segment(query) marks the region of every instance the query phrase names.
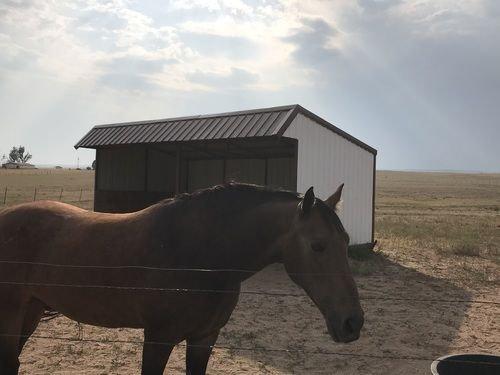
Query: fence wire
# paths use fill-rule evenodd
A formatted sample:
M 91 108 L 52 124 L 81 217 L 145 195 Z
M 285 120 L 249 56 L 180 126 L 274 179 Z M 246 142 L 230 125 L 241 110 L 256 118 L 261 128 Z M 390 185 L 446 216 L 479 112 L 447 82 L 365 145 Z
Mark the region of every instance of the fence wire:
M 39 287 L 64 288 L 69 287 L 73 288 L 102 289 L 159 292 L 186 293 L 221 294 L 236 294 L 259 295 L 277 297 L 308 297 L 304 294 L 301 294 L 277 291 L 273 292 L 258 291 L 252 290 L 226 289 L 205 289 L 150 287 L 142 286 L 103 285 L 97 284 L 74 284 L 29 282 L 1 280 L 0 285 L 24 286 Z M 92 265 L 81 265 L 26 261 L 22 261 L 0 260 L 0 264 L 21 265 L 47 267 L 75 269 L 92 269 L 119 270 L 134 269 L 152 271 L 177 272 L 223 273 L 238 273 L 255 274 L 260 270 L 234 269 L 185 268 L 169 268 L 149 266 L 129 265 L 108 266 Z M 360 300 L 371 300 L 420 302 L 433 303 L 460 303 L 500 305 L 499 301 L 466 299 L 448 299 L 426 298 L 420 299 L 416 298 L 369 296 L 361 296 Z M 343 273 L 288 273 L 292 275 L 325 276 Z
M 287 292 L 271 292 L 247 290 L 213 289 L 169 288 L 154 287 L 84 284 L 39 283 L 34 282 L 0 281 L 0 285 L 65 288 L 84 288 L 107 289 L 127 291 L 139 291 L 184 293 L 225 294 L 230 293 L 235 294 L 258 295 L 274 297 L 307 297 L 307 295 Z M 189 345 L 196 347 L 238 351 L 247 351 L 277 353 L 287 354 L 339 356 L 385 360 L 428 361 L 440 361 L 434 358 L 419 356 L 406 356 L 393 353 L 381 355 L 377 354 L 341 352 L 320 350 L 299 350 L 273 347 L 269 348 L 222 345 L 211 346 L 197 345 Z M 110 266 L 61 264 L 38 262 L 0 260 L 0 264 L 20 265 L 76 269 L 114 269 L 119 270 L 134 269 L 152 271 L 177 272 L 226 273 L 256 273 L 256 270 L 234 269 L 179 268 L 168 268 L 130 265 Z M 27 335 L 0 333 L 0 336 L 64 341 L 85 343 L 151 345 L 187 346 L 181 343 L 137 340 L 121 340 L 85 338 L 81 335 L 74 337 L 35 334 Z M 416 298 L 369 296 L 360 296 L 361 300 L 376 300 L 396 302 L 401 301 L 413 302 L 486 304 L 498 306 L 500 302 L 487 300 L 461 299 L 447 300 L 431 298 L 420 299 Z M 61 315 L 53 311 L 44 320 L 45 322 Z M 470 364 L 471 361 L 446 359 L 447 362 Z M 473 362 L 480 365 L 500 366 L 496 363 L 483 362 Z M 304 275 L 317 275 L 321 276 L 330 275 L 335 273 L 304 273 Z
M 309 297 L 304 294 L 300 294 L 284 292 L 270 292 L 246 290 L 226 289 L 204 289 L 182 288 L 171 288 L 153 287 L 131 286 L 103 285 L 95 284 L 72 284 L 50 283 L 27 282 L 7 281 L 0 281 L 0 285 L 24 286 L 37 287 L 64 288 L 106 289 L 128 291 L 168 292 L 177 293 L 222 294 L 236 294 L 257 295 L 277 297 Z M 424 299 L 397 297 L 361 296 L 360 300 L 374 300 L 391 301 L 393 302 L 400 301 L 434 303 L 460 303 L 500 305 L 500 302 L 485 300 L 472 300 L 458 299 L 454 300 L 432 299 Z
M 99 339 L 79 337 L 71 337 L 47 335 L 26 335 L 1 333 L 0 336 L 7 337 L 29 338 L 75 342 L 90 343 L 113 344 L 152 345 L 179 346 L 182 347 L 205 348 L 227 350 L 242 351 L 263 352 L 289 354 L 312 355 L 340 356 L 375 359 L 390 360 L 425 361 L 442 361 L 467 364 L 471 364 L 471 361 L 447 359 L 441 360 L 429 357 L 417 356 L 406 356 L 394 354 L 386 354 L 382 355 L 376 354 L 362 353 L 342 352 L 318 350 L 304 350 L 269 347 L 248 347 L 228 345 L 197 345 L 172 342 L 136 340 Z M 488 365 L 495 366 L 500 366 L 500 364 L 481 361 L 474 361 L 474 364 Z

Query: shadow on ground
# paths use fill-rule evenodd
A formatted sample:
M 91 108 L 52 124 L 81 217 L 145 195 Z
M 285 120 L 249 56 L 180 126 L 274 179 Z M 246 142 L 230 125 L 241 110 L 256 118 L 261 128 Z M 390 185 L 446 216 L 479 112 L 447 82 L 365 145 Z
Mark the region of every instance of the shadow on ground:
M 253 347 L 263 350 L 251 351 L 229 351 L 230 359 L 235 362 L 233 369 L 241 368 L 247 362 L 253 362 L 252 369 L 257 364 L 260 373 L 315 373 L 376 374 L 399 373 L 430 374 L 431 359 L 448 353 L 452 342 L 457 338 L 467 312 L 472 307 L 467 303 L 396 301 L 365 299 L 361 301 L 367 317 L 361 339 L 351 344 L 336 344 L 329 337 L 322 317 L 317 309 L 307 297 L 273 297 L 257 295 L 242 295 L 230 321 L 221 334 L 218 345 Z M 374 274 L 355 277 L 362 297 L 376 297 L 449 300 L 467 300 L 472 297 L 463 290 L 444 280 L 434 278 L 375 255 L 371 260 L 355 264 L 367 273 L 367 263 Z M 291 282 L 281 266 L 273 265 L 245 282 L 243 290 L 276 290 L 301 293 L 300 289 Z M 301 352 L 322 351 L 393 357 L 422 357 L 430 360 L 383 359 L 353 356 L 325 355 L 302 353 Z M 215 357 L 210 366 L 217 374 L 218 362 L 229 360 L 225 355 Z M 265 348 L 288 349 L 294 353 L 267 352 Z

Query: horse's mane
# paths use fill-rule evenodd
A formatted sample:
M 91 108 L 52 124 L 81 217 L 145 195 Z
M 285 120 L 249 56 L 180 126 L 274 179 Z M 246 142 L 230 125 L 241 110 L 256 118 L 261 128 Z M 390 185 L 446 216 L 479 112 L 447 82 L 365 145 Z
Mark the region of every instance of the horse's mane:
M 191 210 L 197 207 L 210 206 L 211 210 L 222 211 L 243 211 L 248 208 L 264 203 L 289 201 L 294 200 L 298 201 L 302 198 L 299 193 L 252 184 L 231 181 L 211 187 L 200 189 L 190 193 L 181 193 L 171 198 L 164 199 L 150 207 L 156 207 L 161 209 L 165 208 L 177 210 Z
M 299 198 L 300 194 L 295 192 L 263 186 L 245 183 L 241 183 L 233 181 L 229 181 L 229 182 L 211 187 L 198 190 L 192 193 L 182 193 L 176 196 L 175 199 L 196 199 L 205 197 L 209 195 L 223 195 L 237 192 L 245 195 L 249 194 L 254 195 L 256 194 L 264 196 L 264 195 L 268 198 L 272 197 L 278 199 L 284 199 Z
M 202 202 L 210 200 L 212 204 L 217 204 L 220 200 L 220 204 L 227 203 L 229 198 L 233 204 L 242 205 L 254 204 L 271 201 L 280 201 L 299 200 L 301 196 L 299 193 L 257 185 L 231 181 L 218 185 L 212 187 L 201 189 L 191 193 L 183 193 L 176 195 L 173 199 L 164 200 L 181 205 L 192 203 Z
M 218 185 L 212 187 L 201 189 L 191 193 L 181 193 L 172 198 L 160 202 L 158 204 L 171 203 L 180 208 L 191 203 L 195 204 L 210 201 L 210 205 L 215 208 L 223 209 L 229 206 L 231 210 L 238 211 L 245 207 L 254 206 L 260 203 L 299 200 L 303 197 L 300 193 L 290 191 L 252 184 L 231 181 Z M 336 212 L 329 207 L 321 200 L 317 198 L 316 205 L 325 219 L 331 221 L 341 233 L 347 234 L 343 225 Z

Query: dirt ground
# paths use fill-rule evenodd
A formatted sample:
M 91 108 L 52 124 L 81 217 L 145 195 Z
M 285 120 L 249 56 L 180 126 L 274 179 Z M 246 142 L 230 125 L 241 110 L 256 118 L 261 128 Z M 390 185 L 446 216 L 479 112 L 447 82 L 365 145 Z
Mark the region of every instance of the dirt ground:
M 311 302 L 289 279 L 280 265 L 270 266 L 244 283 L 243 290 L 281 291 L 303 295 L 298 297 L 276 297 L 243 294 L 229 322 L 220 335 L 217 345 L 224 347 L 215 349 L 209 364 L 208 374 L 258 373 L 267 374 L 430 374 L 431 359 L 450 353 L 465 352 L 500 353 L 500 305 L 448 301 L 453 300 L 486 300 L 500 302 L 499 284 L 500 262 L 500 175 L 391 172 L 379 172 L 377 180 L 377 203 L 376 236 L 378 244 L 374 255 L 366 259 L 352 261 L 366 316 L 366 322 L 359 340 L 350 344 L 336 344 L 328 337 L 322 316 Z M 141 346 L 137 344 L 74 342 L 32 338 L 27 344 L 21 356 L 21 374 L 139 374 Z M 127 329 L 111 330 L 87 326 L 78 327 L 77 323 L 62 317 L 40 325 L 35 334 L 73 338 L 141 341 L 142 332 Z M 184 348 L 180 344 L 172 354 L 166 373 L 178 374 L 184 372 Z M 440 302 L 421 302 L 414 299 L 432 299 Z M 411 300 L 395 301 L 383 298 L 402 298 Z M 229 348 L 253 348 L 254 350 L 226 349 Z M 422 358 L 418 359 L 396 359 L 402 357 Z M 313 354 L 320 351 L 330 354 Z

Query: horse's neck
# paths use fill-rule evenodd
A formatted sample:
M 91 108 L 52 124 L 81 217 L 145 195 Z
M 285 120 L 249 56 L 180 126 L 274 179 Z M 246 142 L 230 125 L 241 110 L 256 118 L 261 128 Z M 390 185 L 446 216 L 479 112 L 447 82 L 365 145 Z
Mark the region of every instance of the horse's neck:
M 290 231 L 297 207 L 297 202 L 290 201 L 288 202 L 276 202 L 264 204 L 248 212 L 249 217 L 242 217 L 240 220 L 249 225 L 239 242 L 234 244 L 235 253 L 231 260 L 230 268 L 235 268 L 258 272 L 260 270 L 273 263 L 280 263 L 282 260 L 282 249 L 281 242 L 287 236 Z M 245 279 L 251 276 L 254 272 L 249 272 L 241 276 Z
M 162 222 L 158 227 L 158 237 L 160 241 L 160 248 L 170 241 L 164 238 L 179 236 L 177 240 L 180 244 L 184 243 L 191 244 L 186 247 L 181 246 L 181 251 L 173 251 L 173 255 L 165 264 L 174 264 L 179 267 L 242 270 L 246 271 L 240 273 L 236 272 L 228 273 L 234 281 L 242 281 L 272 263 L 282 262 L 280 240 L 289 233 L 297 207 L 297 202 L 290 198 L 290 201 L 269 201 L 244 210 L 236 214 L 229 212 L 224 220 L 219 217 L 210 219 L 210 215 L 198 222 L 198 214 L 187 211 L 183 211 L 181 219 L 177 219 L 178 212 L 172 216 L 172 211 L 166 210 L 169 206 L 158 205 L 151 208 L 145 215 L 157 214 L 157 222 Z M 191 231 L 185 229 L 191 226 L 199 226 L 209 230 L 209 234 L 201 230 L 202 236 L 198 239 L 193 239 Z M 165 260 L 164 255 L 164 248 L 154 252 L 156 261 L 160 263 Z M 163 226 L 170 226 L 170 233 L 167 237 L 163 233 Z M 201 241 L 198 245 L 195 240 Z

